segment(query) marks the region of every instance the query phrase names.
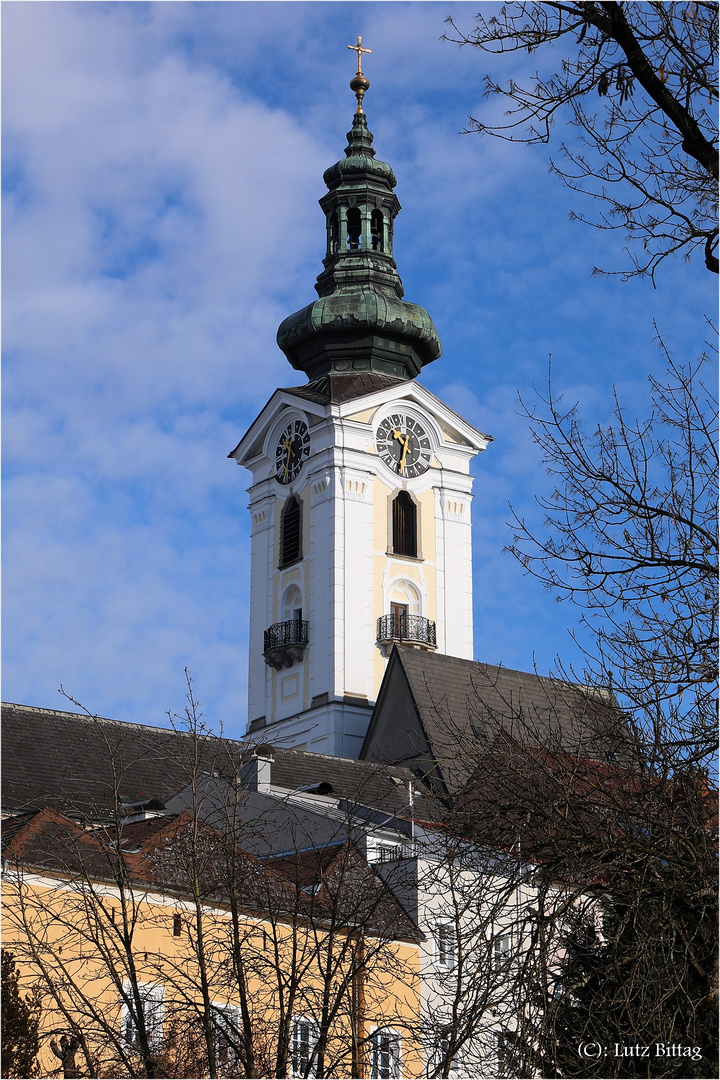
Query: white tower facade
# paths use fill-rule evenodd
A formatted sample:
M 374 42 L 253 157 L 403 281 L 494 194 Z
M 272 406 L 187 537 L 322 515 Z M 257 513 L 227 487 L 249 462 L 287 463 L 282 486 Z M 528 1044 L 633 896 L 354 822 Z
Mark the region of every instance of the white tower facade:
M 263 740 L 339 756 L 358 756 L 394 640 L 472 660 L 473 656 L 471 501 L 470 461 L 489 441 L 417 382 L 368 376 L 331 376 L 318 385 L 277 391 L 231 455 L 253 473 L 249 507 L 252 525 L 249 666 L 249 733 L 262 733 Z M 302 435 L 303 450 L 289 455 L 287 431 Z M 286 458 L 297 456 L 300 464 L 292 481 L 286 471 Z

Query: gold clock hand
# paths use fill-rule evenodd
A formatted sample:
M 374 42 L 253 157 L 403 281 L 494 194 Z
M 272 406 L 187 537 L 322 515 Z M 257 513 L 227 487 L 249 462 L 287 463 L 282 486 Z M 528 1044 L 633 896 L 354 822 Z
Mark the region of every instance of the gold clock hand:
M 404 442 L 404 447 L 399 466 L 399 472 L 402 473 L 404 468 L 405 460 L 407 454 L 409 449 L 409 435 L 406 435 Z
M 290 440 L 286 440 L 283 444 L 288 453 L 287 452 L 287 457 L 283 479 L 287 478 L 289 467 L 290 459 L 290 455 L 295 456 Z
M 404 437 L 398 429 L 393 429 L 393 437 L 398 440 L 403 448 L 403 452 L 400 464 L 399 465 L 399 470 L 401 473 L 404 466 L 404 459 L 407 452 L 407 445 L 409 438 L 408 434 Z

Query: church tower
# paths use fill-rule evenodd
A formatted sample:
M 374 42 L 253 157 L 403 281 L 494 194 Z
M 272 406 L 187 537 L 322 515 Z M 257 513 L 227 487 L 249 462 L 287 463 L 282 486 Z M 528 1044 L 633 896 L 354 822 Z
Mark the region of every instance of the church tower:
M 281 745 L 352 758 L 359 754 L 393 642 L 468 659 L 473 659 L 470 460 L 490 442 L 415 380 L 422 368 L 442 355 L 437 333 L 427 310 L 406 300 L 393 255 L 394 220 L 400 209 L 392 167 L 376 159 L 362 101 L 369 84 L 361 69 L 362 45 L 358 37 L 358 71 L 350 85 L 358 101 L 344 157 L 324 173 L 327 192 L 320 200 L 326 223 L 326 255 L 315 287 L 319 298 L 282 322 L 276 339 L 292 367 L 306 374 L 307 384 L 277 390 L 230 456 L 250 471 L 251 567 L 249 659 L 249 735 Z

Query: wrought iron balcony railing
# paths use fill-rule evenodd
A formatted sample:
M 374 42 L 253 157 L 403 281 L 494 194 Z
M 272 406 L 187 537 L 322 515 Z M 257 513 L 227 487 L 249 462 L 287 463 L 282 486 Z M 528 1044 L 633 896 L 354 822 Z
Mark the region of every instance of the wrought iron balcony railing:
M 408 643 L 422 646 L 433 649 L 437 647 L 435 622 L 420 616 L 407 614 L 388 614 L 377 619 L 377 641 L 382 644 L 388 644 L 392 642 Z
M 271 625 L 264 633 L 264 657 L 267 664 L 279 671 L 283 667 L 291 667 L 295 662 L 300 660 L 308 643 L 308 620 L 294 619 Z

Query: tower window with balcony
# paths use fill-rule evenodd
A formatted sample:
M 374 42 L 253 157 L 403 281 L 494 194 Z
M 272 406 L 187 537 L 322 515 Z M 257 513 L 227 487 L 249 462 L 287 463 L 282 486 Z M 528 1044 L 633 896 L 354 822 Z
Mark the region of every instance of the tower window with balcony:
M 285 566 L 302 558 L 302 504 L 296 496 L 292 496 L 286 502 L 282 512 L 280 531 L 280 567 Z
M 289 668 L 301 660 L 308 643 L 308 621 L 303 619 L 302 598 L 300 590 L 296 584 L 292 584 L 286 591 L 280 606 L 280 612 L 284 620 L 273 625 L 264 632 L 264 656 L 266 664 L 278 671 L 285 667 Z
M 384 249 L 383 224 L 383 216 L 380 210 L 374 209 L 371 215 L 371 238 L 372 250 L 382 252 Z
M 392 504 L 392 525 L 393 553 L 417 558 L 417 508 L 411 496 L 406 491 L 401 491 L 394 500 Z
M 360 210 L 356 207 L 348 209 L 347 216 L 347 225 L 348 251 L 356 251 L 360 249 L 361 231 L 361 217 Z

